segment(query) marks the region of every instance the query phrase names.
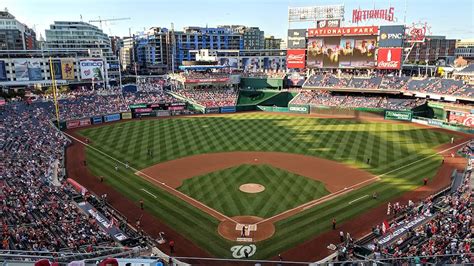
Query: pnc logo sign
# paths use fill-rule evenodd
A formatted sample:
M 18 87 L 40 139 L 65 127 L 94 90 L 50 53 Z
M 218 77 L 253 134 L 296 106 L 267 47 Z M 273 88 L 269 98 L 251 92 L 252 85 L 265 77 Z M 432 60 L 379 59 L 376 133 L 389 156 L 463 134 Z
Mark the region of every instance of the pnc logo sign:
M 380 36 L 381 40 L 389 40 L 394 39 L 401 40 L 403 38 L 403 34 L 401 33 L 388 33 L 382 32 Z

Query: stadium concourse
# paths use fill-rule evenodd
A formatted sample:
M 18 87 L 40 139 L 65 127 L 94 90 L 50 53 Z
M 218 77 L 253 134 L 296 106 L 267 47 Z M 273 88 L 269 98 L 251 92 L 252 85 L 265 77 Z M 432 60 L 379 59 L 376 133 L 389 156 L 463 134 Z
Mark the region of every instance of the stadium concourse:
M 139 225 L 135 224 L 107 203 L 107 195 L 94 195 L 84 187 L 68 178 L 64 168 L 65 150 L 71 140 L 64 136 L 53 124 L 55 113 L 51 95 L 30 95 L 27 99 L 11 98 L 0 108 L 2 125 L 0 129 L 0 142 L 2 162 L 0 175 L 2 210 L 2 247 L 1 260 L 8 260 L 20 255 L 34 259 L 42 256 L 52 261 L 67 262 L 109 256 L 139 256 L 140 252 L 129 247 L 150 247 L 157 243 Z M 467 263 L 472 262 L 472 214 L 471 197 L 472 192 L 470 171 L 455 174 L 454 180 L 460 180 L 443 193 L 431 196 L 424 193 L 427 198 L 419 202 L 394 202 L 387 217 L 384 229 L 375 226 L 372 234 L 357 241 L 344 231 L 339 245 L 335 246 L 341 261 L 373 259 L 381 261 L 398 262 L 414 262 Z M 474 96 L 474 87 L 457 80 L 433 78 L 421 79 L 376 76 L 363 78 L 354 76 L 344 77 L 328 74 L 314 74 L 307 79 L 303 87 L 310 90 L 298 90 L 298 95 L 292 100 L 292 104 L 378 108 L 397 110 L 408 110 L 425 103 L 424 99 L 406 97 L 353 93 L 357 90 L 379 91 L 418 92 L 459 96 L 467 99 Z M 156 79 L 138 85 L 138 91 L 123 91 L 117 88 L 96 90 L 85 88 L 59 93 L 60 120 L 70 120 L 130 111 L 133 104 L 151 104 L 182 102 L 174 94 L 207 107 L 218 107 L 237 105 L 239 91 L 232 87 L 202 86 L 198 88 L 179 88 L 172 80 Z M 385 241 L 389 235 L 414 220 L 418 221 L 401 237 Z M 226 74 L 182 74 L 186 78 L 209 78 L 226 77 Z M 460 153 L 471 155 L 472 148 L 471 144 L 460 147 Z M 291 249 L 282 256 L 293 257 Z M 347 91 L 330 92 L 329 89 L 342 89 Z M 327 239 L 334 239 L 334 232 L 327 232 L 333 234 Z M 116 234 L 110 234 L 111 227 Z M 343 230 L 350 225 L 342 225 Z M 99 221 L 106 221 L 106 226 Z M 252 76 L 269 76 L 263 74 Z

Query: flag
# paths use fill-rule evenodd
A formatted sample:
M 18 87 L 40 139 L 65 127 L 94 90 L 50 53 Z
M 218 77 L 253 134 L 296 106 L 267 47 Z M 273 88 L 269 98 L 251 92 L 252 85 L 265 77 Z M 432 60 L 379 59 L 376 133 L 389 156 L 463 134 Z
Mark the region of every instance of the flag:
M 387 220 L 384 220 L 383 224 L 382 222 L 382 231 L 384 235 L 390 228 L 390 226 Z

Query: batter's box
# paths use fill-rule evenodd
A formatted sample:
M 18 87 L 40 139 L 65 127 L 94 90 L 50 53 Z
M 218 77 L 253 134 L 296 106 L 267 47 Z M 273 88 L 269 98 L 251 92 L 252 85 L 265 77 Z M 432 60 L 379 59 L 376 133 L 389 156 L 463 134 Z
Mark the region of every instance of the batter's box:
M 255 224 L 245 225 L 247 224 L 236 224 L 236 229 L 234 230 L 242 231 L 242 227 L 245 226 L 246 226 L 246 231 L 257 231 L 257 225 Z

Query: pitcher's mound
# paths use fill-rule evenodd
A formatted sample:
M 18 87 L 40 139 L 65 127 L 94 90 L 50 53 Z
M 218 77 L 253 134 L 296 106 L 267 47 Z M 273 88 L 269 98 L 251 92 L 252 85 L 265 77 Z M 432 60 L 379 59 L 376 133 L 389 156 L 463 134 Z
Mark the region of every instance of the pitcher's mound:
M 246 183 L 248 184 L 244 184 L 239 187 L 239 190 L 246 193 L 257 193 L 261 192 L 265 190 L 265 187 L 262 185 L 254 183 Z
M 264 240 L 270 238 L 275 232 L 275 228 L 272 222 L 266 221 L 262 223 L 257 223 L 263 220 L 263 218 L 252 216 L 236 216 L 231 218 L 235 221 L 227 220 L 220 223 L 218 227 L 218 231 L 221 236 L 229 240 L 239 242 L 256 242 Z M 243 225 L 246 228 L 245 235 L 242 235 L 242 229 Z

